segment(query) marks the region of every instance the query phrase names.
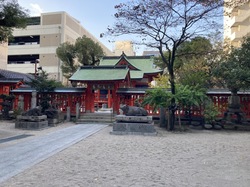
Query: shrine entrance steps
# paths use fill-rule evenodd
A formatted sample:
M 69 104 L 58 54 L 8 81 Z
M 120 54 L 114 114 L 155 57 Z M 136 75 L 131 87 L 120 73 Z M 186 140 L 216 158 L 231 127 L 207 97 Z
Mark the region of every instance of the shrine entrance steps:
M 94 113 L 87 113 L 81 114 L 81 115 L 77 121 L 75 122 L 79 124 L 86 123 L 97 123 L 112 124 L 115 120 L 115 114 L 114 114 L 111 112 L 96 112 Z

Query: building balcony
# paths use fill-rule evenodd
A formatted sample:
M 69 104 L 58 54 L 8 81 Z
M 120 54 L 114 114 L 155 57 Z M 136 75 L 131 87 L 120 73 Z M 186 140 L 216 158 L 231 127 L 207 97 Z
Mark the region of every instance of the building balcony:
M 56 54 L 56 50 L 58 46 L 42 47 L 38 44 L 36 45 L 9 45 L 8 48 L 8 55 L 18 55 L 35 54 Z
M 8 45 L 8 55 L 15 55 L 17 54 L 21 55 L 25 54 L 29 53 L 28 54 L 32 53 L 30 54 L 38 53 L 38 52 L 40 48 L 40 44 L 34 44 L 32 45 Z
M 245 10 L 243 15 L 243 13 L 237 16 L 234 16 L 231 21 L 231 27 L 234 27 L 240 25 L 245 21 L 250 18 L 250 11 L 246 12 Z
M 7 70 L 16 71 L 16 72 L 29 73 L 35 73 L 35 67 L 36 65 L 33 63 L 29 63 L 25 64 L 26 63 L 22 64 L 7 64 Z M 38 65 L 36 66 L 38 67 Z
M 240 31 L 233 32 L 230 37 L 231 41 L 236 41 L 241 40 L 241 39 L 249 34 L 250 34 L 250 30 L 246 27 L 241 27 Z

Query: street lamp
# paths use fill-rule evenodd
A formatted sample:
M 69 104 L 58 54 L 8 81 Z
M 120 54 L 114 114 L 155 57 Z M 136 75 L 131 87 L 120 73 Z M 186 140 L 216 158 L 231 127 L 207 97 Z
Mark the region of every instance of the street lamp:
M 41 62 L 39 61 L 41 60 L 37 59 L 35 61 L 35 78 L 37 75 L 37 63 Z

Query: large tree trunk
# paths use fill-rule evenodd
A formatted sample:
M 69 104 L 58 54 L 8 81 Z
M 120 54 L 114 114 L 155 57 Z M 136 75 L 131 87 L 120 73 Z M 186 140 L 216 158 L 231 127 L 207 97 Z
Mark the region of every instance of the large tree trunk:
M 173 98 L 171 101 L 171 105 L 169 106 L 170 116 L 170 120 L 168 130 L 172 131 L 173 129 L 174 131 L 175 121 L 175 113 L 177 108 L 175 99 Z M 175 84 L 174 77 L 173 68 L 172 66 L 170 72 L 169 70 L 170 79 L 171 91 L 171 92 L 174 96 L 176 92 L 175 91 Z
M 165 108 L 163 107 L 161 107 L 160 110 L 160 122 L 159 120 L 160 127 L 165 127 L 166 128 L 167 127 L 166 120 L 166 114 L 167 112 Z
M 175 120 L 175 111 L 171 109 L 168 111 L 170 111 L 169 114 L 170 115 L 169 119 L 170 121 L 169 120 L 169 125 L 168 130 L 173 131 L 174 130 Z

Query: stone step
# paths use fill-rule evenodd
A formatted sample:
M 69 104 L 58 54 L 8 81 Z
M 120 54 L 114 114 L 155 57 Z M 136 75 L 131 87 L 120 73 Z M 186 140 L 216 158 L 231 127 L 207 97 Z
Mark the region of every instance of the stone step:
M 108 120 L 92 120 L 84 119 L 80 119 L 78 120 L 74 123 L 79 124 L 90 124 L 88 123 L 95 124 L 110 124 L 110 125 L 114 123 L 114 121 Z
M 76 123 L 96 123 L 94 122 L 101 123 L 111 123 L 115 121 L 115 117 L 114 114 L 110 113 L 86 113 L 82 114 L 79 118 Z
M 80 115 L 82 116 L 111 116 L 115 114 L 111 113 L 105 113 L 98 112 L 94 113 L 84 113 Z
M 112 115 L 82 115 L 78 118 L 81 119 L 98 119 L 96 120 L 101 119 L 114 119 L 114 116 Z

